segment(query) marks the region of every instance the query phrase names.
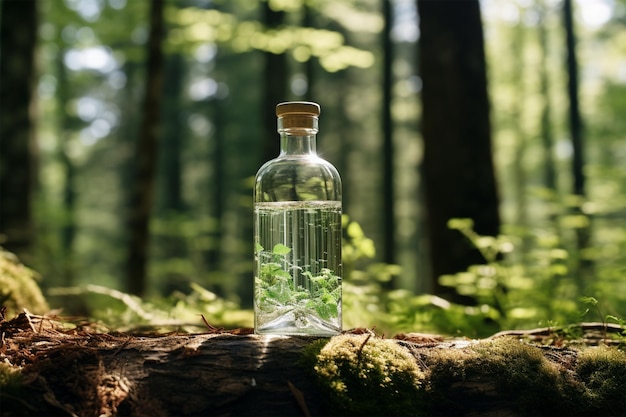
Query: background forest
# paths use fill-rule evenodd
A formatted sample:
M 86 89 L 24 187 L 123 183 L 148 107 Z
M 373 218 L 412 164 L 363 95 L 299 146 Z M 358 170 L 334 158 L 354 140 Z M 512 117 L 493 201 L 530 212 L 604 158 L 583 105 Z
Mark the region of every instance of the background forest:
M 259 166 L 279 153 L 274 106 L 285 100 L 313 100 L 322 106 L 317 151 L 340 170 L 344 189 L 344 326 L 486 335 L 505 328 L 566 324 L 583 319 L 622 321 L 626 309 L 626 0 L 485 0 L 479 1 L 339 0 L 2 0 L 0 59 L 0 244 L 41 275 L 39 282 L 51 307 L 64 309 L 62 314 L 83 314 L 113 326 L 145 322 L 182 325 L 197 321 L 200 313 L 213 324 L 251 326 L 252 289 L 252 180 Z

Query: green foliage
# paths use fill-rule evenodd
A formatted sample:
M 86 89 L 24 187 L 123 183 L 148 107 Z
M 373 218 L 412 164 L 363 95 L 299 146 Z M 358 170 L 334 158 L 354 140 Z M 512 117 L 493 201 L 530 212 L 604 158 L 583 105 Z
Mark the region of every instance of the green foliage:
M 396 275 L 400 273 L 400 266 L 392 265 L 373 261 L 376 253 L 375 245 L 372 239 L 366 237 L 360 225 L 356 222 L 351 220 L 346 214 L 342 216 L 342 226 L 344 235 L 342 250 L 342 260 L 344 276 L 343 285 L 343 323 L 345 328 L 376 326 L 384 331 L 390 329 L 391 318 L 387 314 L 386 303 L 388 292 L 382 288 Z
M 338 298 L 342 292 L 343 328 L 374 327 L 381 333 L 392 334 L 414 330 L 471 337 L 485 337 L 503 329 L 525 328 L 546 324 L 561 332 L 564 339 L 580 337 L 566 326 L 587 317 L 623 324 L 620 314 L 605 313 L 596 297 L 581 297 L 571 279 L 567 278 L 568 252 L 558 247 L 558 240 L 544 234 L 537 237 L 532 261 L 524 263 L 513 255 L 516 242 L 514 236 L 485 237 L 475 233 L 469 220 L 458 219 L 450 222 L 451 226 L 468 236 L 479 248 L 487 261 L 484 265 L 473 266 L 463 273 L 442 277 L 442 282 L 477 300 L 477 306 L 460 305 L 431 294 L 416 295 L 406 290 L 390 290 L 386 288 L 391 278 L 402 272 L 398 266 L 375 262 L 375 246 L 372 240 L 366 237 L 360 225 L 343 215 L 343 255 L 344 278 L 342 284 L 330 270 L 324 270 L 318 275 L 306 274 L 310 284 L 310 290 L 294 285 L 287 260 L 291 249 L 281 243 L 267 252 L 257 245 L 256 252 L 267 258 L 260 271 L 257 287 L 262 308 L 271 310 L 280 305 L 315 314 L 324 319 L 336 317 Z M 92 285 L 68 291 L 86 298 L 83 304 L 91 306 L 89 315 L 109 328 L 118 329 L 149 327 L 168 329 L 175 328 L 193 330 L 201 326 L 200 313 L 215 327 L 252 326 L 252 312 L 239 307 L 236 302 L 225 300 L 197 283 L 191 283 L 191 292 L 186 294 L 176 290 L 167 298 L 155 297 L 145 301 L 113 289 Z M 55 289 L 51 294 L 60 295 L 64 290 Z M 621 340 L 626 335 L 612 335 Z
M 240 309 L 236 303 L 224 299 L 195 283 L 191 283 L 191 291 L 188 295 L 177 291 L 165 298 L 153 298 L 147 301 L 111 288 L 94 285 L 88 285 L 82 288 L 58 288 L 51 290 L 51 295 L 56 297 L 73 298 L 79 298 L 83 305 L 89 305 L 88 318 L 94 321 L 101 326 L 103 331 L 111 330 L 118 331 L 169 331 L 174 330 L 196 332 L 200 330 L 207 330 L 205 322 L 217 327 L 252 327 L 253 316 L 251 311 Z
M 402 273 L 397 266 L 376 264 L 374 268 L 369 257 L 375 253 L 373 242 L 365 237 L 359 226 L 348 220 L 344 226 L 347 237 L 344 241 L 344 251 L 347 255 L 347 274 L 344 283 L 344 327 L 358 327 L 375 326 L 382 331 L 391 333 L 404 332 L 411 329 L 471 337 L 486 337 L 500 330 L 534 327 L 545 325 L 567 329 L 567 325 L 584 319 L 619 323 L 626 312 L 621 310 L 623 295 L 620 291 L 611 293 L 609 288 L 616 288 L 617 280 L 598 279 L 582 289 L 572 274 L 575 263 L 561 241 L 559 235 L 546 229 L 537 232 L 533 240 L 528 240 L 529 255 L 525 257 L 517 253 L 524 239 L 512 233 L 495 237 L 478 235 L 473 229 L 473 222 L 469 219 L 451 219 L 449 226 L 463 234 L 472 242 L 485 258 L 485 264 L 471 266 L 465 271 L 457 274 L 442 276 L 440 282 L 475 300 L 477 305 L 459 305 L 431 294 L 416 295 L 407 290 L 385 290 L 384 285 L 392 274 Z M 585 296 L 584 291 L 600 294 L 606 306 L 602 306 L 597 297 Z M 598 267 L 598 277 L 603 277 L 609 270 Z M 597 265 L 602 265 L 603 257 L 596 257 Z M 567 337 L 577 337 L 572 333 Z
M 293 311 L 296 317 L 314 314 L 323 320 L 335 318 L 339 315 L 338 304 L 341 297 L 341 279 L 327 268 L 322 268 L 319 275 L 313 275 L 309 270 L 302 273 L 307 283 L 307 288 L 297 284 L 290 272 L 292 266 L 287 255 L 291 252 L 290 248 L 282 244 L 276 244 L 269 254 L 257 243 L 256 254 L 260 259 L 259 277 L 255 278 L 255 290 L 259 310 L 269 314 L 278 309 L 288 308 Z
M 178 291 L 187 292 L 192 281 L 213 291 L 219 289 L 222 297 L 235 300 L 236 296 L 235 285 L 237 281 L 237 275 L 244 266 L 234 267 L 224 270 L 216 271 L 215 259 L 224 251 L 219 239 L 219 222 L 214 218 L 206 215 L 194 216 L 190 213 L 178 213 L 174 212 L 158 216 L 151 222 L 151 230 L 155 243 L 152 247 L 152 260 L 150 264 L 150 272 L 151 282 L 149 296 L 157 296 Z
M 381 339 L 367 335 L 344 335 L 334 337 L 320 350 L 314 370 L 320 383 L 328 394 L 336 415 L 370 415 L 375 416 L 417 414 L 420 407 L 420 390 L 424 376 L 410 352 L 393 340 Z
M 7 307 L 7 317 L 10 318 L 26 309 L 32 313 L 41 314 L 48 312 L 49 308 L 47 303 L 43 296 L 38 284 L 39 277 L 35 272 L 21 264 L 15 255 L 5 250 L 0 247 L 0 306 Z
M 614 316 L 609 314 L 605 318 L 605 323 L 613 323 L 619 326 L 624 330 L 611 336 L 618 341 L 621 348 L 623 349 L 626 345 L 626 319 Z
M 214 10 L 205 10 L 197 8 L 189 8 L 179 9 L 171 8 L 168 14 L 170 22 L 176 26 L 169 37 L 171 48 L 187 47 L 192 48 L 204 43 L 219 43 L 233 49 L 237 53 L 259 50 L 276 54 L 290 53 L 297 62 L 305 62 L 314 57 L 318 58 L 321 65 L 327 72 L 336 72 L 352 66 L 363 68 L 371 67 L 374 63 L 374 55 L 370 51 L 346 45 L 345 38 L 340 32 L 324 29 L 295 26 L 284 26 L 277 29 L 267 29 L 258 21 L 242 21 L 235 15 Z
M 464 234 L 482 254 L 485 260 L 484 264 L 470 266 L 466 271 L 440 277 L 440 283 L 454 288 L 458 293 L 472 297 L 476 302 L 477 306 L 461 306 L 428 296 L 414 297 L 402 292 L 395 294 L 393 308 L 398 320 L 406 325 L 425 323 L 431 323 L 435 329 L 446 332 L 455 331 L 472 336 L 486 336 L 498 330 L 534 326 L 541 323 L 562 324 L 577 322 L 591 310 L 582 308 L 587 304 L 598 302 L 592 297 L 583 297 L 582 291 L 572 273 L 572 261 L 567 250 L 563 249 L 559 237 L 544 230 L 537 234 L 529 253 L 529 258 L 525 259 L 514 254 L 514 248 L 522 245 L 522 239 L 511 235 L 502 235 L 495 237 L 478 235 L 473 229 L 473 222 L 469 219 L 452 219 L 449 223 L 450 227 Z M 614 299 L 620 295 L 615 295 L 610 300 L 615 304 Z M 413 315 L 414 320 L 405 321 Z M 599 314 L 601 321 L 606 318 Z

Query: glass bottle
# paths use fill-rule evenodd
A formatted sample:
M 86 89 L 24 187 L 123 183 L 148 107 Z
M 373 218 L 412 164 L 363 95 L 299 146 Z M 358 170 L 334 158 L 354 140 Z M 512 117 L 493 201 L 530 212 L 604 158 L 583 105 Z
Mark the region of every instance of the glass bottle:
M 334 166 L 316 154 L 316 138 L 320 108 L 318 104 L 310 102 L 284 102 L 276 106 L 280 139 L 280 154 L 263 165 L 256 174 L 254 189 L 254 227 L 255 261 L 254 265 L 255 285 L 254 294 L 255 334 L 306 335 L 330 336 L 341 332 L 342 303 L 341 298 L 342 267 L 341 256 L 341 213 L 341 179 Z

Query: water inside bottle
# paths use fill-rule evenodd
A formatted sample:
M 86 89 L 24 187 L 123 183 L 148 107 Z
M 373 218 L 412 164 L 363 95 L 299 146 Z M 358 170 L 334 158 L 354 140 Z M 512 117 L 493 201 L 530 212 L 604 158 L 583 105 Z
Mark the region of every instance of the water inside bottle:
M 257 333 L 331 335 L 341 332 L 341 202 L 337 201 L 255 202 L 255 328 Z

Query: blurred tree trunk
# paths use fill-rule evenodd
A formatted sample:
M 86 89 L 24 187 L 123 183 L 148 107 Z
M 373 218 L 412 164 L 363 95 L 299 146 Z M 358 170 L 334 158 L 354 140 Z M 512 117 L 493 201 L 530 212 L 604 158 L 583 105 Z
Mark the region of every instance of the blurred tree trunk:
M 57 100 L 58 140 L 58 158 L 64 172 L 63 197 L 63 219 L 61 227 L 61 244 L 63 280 L 61 286 L 73 286 L 75 281 L 73 252 L 74 242 L 77 230 L 75 221 L 76 201 L 76 168 L 69 154 L 69 135 L 72 128 L 72 120 L 66 109 L 70 99 L 68 75 L 64 60 L 65 50 L 63 49 L 56 59 L 57 67 L 57 91 L 56 96 Z
M 549 68 L 548 59 L 550 55 L 548 37 L 546 28 L 547 12 L 545 1 L 543 0 L 538 3 L 537 14 L 538 12 L 538 22 L 537 27 L 539 31 L 538 37 L 541 57 L 540 66 L 540 94 L 542 99 L 541 108 L 541 112 L 540 135 L 543 148 L 543 165 L 544 169 L 543 178 L 543 184 L 550 194 L 550 202 L 556 202 L 559 196 L 557 181 L 557 172 L 553 150 L 554 142 L 551 117 L 552 117 L 552 106 L 550 98 L 550 83 L 548 69 Z M 559 237 L 561 236 L 561 232 L 556 209 L 550 209 L 548 215 L 551 224 Z
M 511 81 L 516 93 L 511 107 L 511 127 L 514 132 L 514 156 L 512 165 L 514 200 L 515 211 L 514 220 L 516 225 L 526 229 L 529 225 L 528 216 L 527 184 L 528 180 L 526 173 L 525 162 L 527 147 L 527 140 L 524 122 L 524 115 L 527 97 L 524 76 L 525 63 L 524 52 L 527 48 L 525 37 L 526 27 L 524 21 L 527 8 L 521 5 L 516 6 L 520 17 L 518 22 L 512 30 L 511 55 L 512 77 Z M 530 233 L 524 233 L 521 240 L 521 252 L 525 254 L 530 250 Z
M 160 155 L 162 187 L 162 195 L 159 210 L 164 214 L 181 212 L 185 209 L 182 194 L 183 173 L 182 166 L 182 152 L 184 147 L 185 129 L 183 120 L 184 114 L 180 112 L 185 66 L 184 57 L 179 53 L 173 53 L 165 67 L 165 75 L 163 111 L 164 117 L 163 137 L 161 138 L 162 148 Z
M 34 230 L 31 205 L 37 177 L 37 148 L 36 144 L 34 114 L 36 61 L 35 56 L 38 23 L 37 4 L 36 0 L 24 0 L 20 1 L 1 1 L 0 6 L 0 50 L 2 54 L 0 61 L 0 245 L 19 256 L 23 262 L 28 263 L 30 259 L 29 255 L 34 238 Z
M 382 121 L 383 143 L 383 220 L 383 226 L 384 246 L 383 261 L 392 264 L 396 262 L 395 255 L 396 250 L 395 241 L 396 222 L 395 218 L 394 155 L 394 140 L 393 123 L 391 109 L 393 97 L 393 72 L 392 67 L 394 56 L 393 43 L 391 37 L 391 32 L 393 23 L 392 0 L 383 0 L 383 14 L 385 22 L 383 32 L 383 82 Z
M 572 168 L 573 180 L 573 194 L 580 196 L 585 196 L 585 178 L 583 170 L 584 164 L 583 133 L 583 129 L 578 96 L 578 66 L 576 52 L 576 41 L 574 27 L 572 5 L 572 0 L 564 0 L 563 6 L 567 53 L 566 68 L 568 77 L 567 90 L 569 101 L 569 124 L 573 150 L 573 164 Z
M 307 84 L 306 99 L 309 101 L 316 101 L 313 89 L 315 82 L 315 65 L 316 61 L 311 57 L 305 62 L 305 75 Z M 303 26 L 311 28 L 315 27 L 314 20 L 314 10 L 312 6 L 311 7 L 311 2 L 305 1 L 304 3 Z
M 335 77 L 335 81 L 330 84 L 335 86 L 334 100 L 332 104 L 335 124 L 333 127 L 335 131 L 341 131 L 342 126 L 350 126 L 350 120 L 348 114 L 349 103 L 348 102 L 348 84 L 349 86 L 347 71 L 342 71 Z M 350 207 L 353 200 L 351 190 L 352 186 L 346 180 L 353 177 L 353 181 L 358 181 L 358 176 L 350 176 L 349 171 L 351 154 L 355 149 L 351 136 L 346 136 L 340 142 L 340 149 L 336 167 L 340 173 L 349 174 L 343 179 L 342 194 L 342 205 L 344 213 L 351 213 Z
M 221 269 L 221 252 L 223 233 L 223 222 L 225 207 L 225 197 L 226 199 L 225 185 L 227 180 L 226 175 L 226 167 L 224 162 L 226 158 L 226 153 L 224 143 L 225 122 L 223 113 L 224 109 L 220 102 L 216 100 L 213 104 L 214 145 L 212 154 L 213 166 L 213 189 L 212 200 L 214 218 L 217 220 L 215 232 L 215 243 L 210 251 L 209 260 L 212 270 L 217 271 Z
M 164 25 L 163 12 L 164 0 L 152 0 L 150 11 L 150 32 L 147 45 L 148 49 L 146 73 L 146 87 L 142 118 L 136 154 L 136 166 L 137 170 L 132 190 L 129 226 L 130 240 L 126 271 L 126 280 L 128 291 L 132 294 L 141 296 L 145 293 L 147 280 L 147 270 L 149 243 L 149 224 L 154 198 L 157 160 L 160 131 L 160 114 L 162 98 L 163 72 L 163 51 L 161 46 L 164 35 Z
M 185 124 L 183 120 L 185 113 L 180 111 L 182 104 L 181 100 L 185 70 L 185 60 L 183 55 L 179 53 L 172 53 L 164 67 L 163 110 L 163 134 L 160 140 L 158 187 L 160 194 L 157 210 L 161 220 L 174 227 L 166 227 L 167 232 L 158 236 L 154 243 L 158 258 L 161 262 L 159 270 L 161 276 L 160 280 L 164 280 L 162 293 L 169 294 L 177 290 L 187 290 L 189 278 L 177 268 L 170 268 L 171 260 L 188 261 L 187 240 L 178 227 L 183 220 L 182 216 L 186 211 L 182 190 L 183 186 L 183 177 L 182 154 L 185 144 Z
M 540 92 L 543 100 L 541 111 L 541 139 L 544 150 L 544 184 L 546 188 L 554 193 L 556 198 L 557 186 L 556 170 L 553 152 L 554 142 L 551 121 L 551 116 L 552 106 L 550 98 L 550 84 L 548 72 L 548 57 L 550 56 L 549 47 L 547 36 L 546 23 L 547 12 L 544 0 L 539 2 L 538 11 L 538 16 L 539 44 L 541 56 L 540 79 Z
M 136 151 L 139 121 L 141 117 L 141 106 L 137 105 L 142 75 L 141 64 L 135 60 L 126 60 L 121 69 L 128 79 L 120 93 L 120 102 L 133 103 L 124 107 L 125 111 L 121 113 L 119 126 L 116 132 L 114 145 L 117 170 L 117 182 L 120 192 L 119 199 L 115 208 L 120 213 L 120 217 L 126 220 L 120 224 L 120 229 L 116 235 L 115 245 L 125 246 L 126 250 L 121 251 L 116 265 L 112 265 L 112 274 L 125 278 L 128 253 L 128 244 L 130 237 L 130 232 L 129 228 L 134 188 L 132 187 L 135 177 L 135 165 L 134 156 Z M 123 285 L 127 286 L 125 281 Z
M 262 123 L 264 130 L 263 145 L 263 156 L 265 161 L 272 159 L 278 156 L 280 147 L 277 131 L 275 108 L 279 102 L 286 101 L 287 97 L 287 62 L 285 54 L 276 54 L 269 52 L 265 52 L 265 63 L 263 84 L 264 88 L 262 99 Z M 263 21 L 267 29 L 274 29 L 283 24 L 285 12 L 271 9 L 269 1 L 262 2 L 263 12 Z
M 448 221 L 453 218 L 473 218 L 475 231 L 481 234 L 496 236 L 499 232 L 500 219 L 498 209 L 498 201 L 491 150 L 491 139 L 483 38 L 479 1 L 439 1 L 417 0 L 420 26 L 419 55 L 420 74 L 423 80 L 422 100 L 423 104 L 423 134 L 424 140 L 423 175 L 426 209 L 427 234 L 430 245 L 431 276 L 435 293 L 446 294 L 450 292 L 436 281 L 439 276 L 464 271 L 470 265 L 485 262 L 477 250 L 458 232 L 447 227 Z
M 583 127 L 578 95 L 578 66 L 576 52 L 576 41 L 571 0 L 563 0 L 563 11 L 567 53 L 566 62 L 567 76 L 568 74 L 567 92 L 569 100 L 569 123 L 573 152 L 572 168 L 573 184 L 573 193 L 579 200 L 578 205 L 574 209 L 574 214 L 583 214 L 582 207 L 586 194 L 585 190 L 584 159 L 584 148 Z M 580 224 L 576 231 L 578 258 L 578 264 L 575 272 L 579 287 L 583 289 L 585 279 L 589 277 L 592 272 L 592 261 L 583 257 L 583 250 L 590 246 L 591 235 L 590 224 Z

